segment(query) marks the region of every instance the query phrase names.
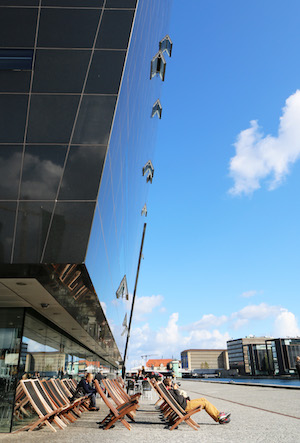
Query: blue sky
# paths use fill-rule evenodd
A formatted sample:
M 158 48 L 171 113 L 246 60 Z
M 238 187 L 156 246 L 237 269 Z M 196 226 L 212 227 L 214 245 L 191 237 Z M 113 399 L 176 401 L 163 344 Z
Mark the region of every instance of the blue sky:
M 141 354 L 154 354 L 160 357 L 179 357 L 182 350 L 192 347 L 224 347 L 228 338 L 238 338 L 249 334 L 283 336 L 300 334 L 299 294 L 300 290 L 299 256 L 300 252 L 299 218 L 300 160 L 300 86 L 299 27 L 300 1 L 252 0 L 206 0 L 174 0 L 170 25 L 170 36 L 174 42 L 172 58 L 168 60 L 162 98 L 163 116 L 160 122 L 154 163 L 155 175 L 149 194 L 146 240 L 139 282 L 136 314 L 130 343 L 129 360 L 131 365 L 137 364 Z

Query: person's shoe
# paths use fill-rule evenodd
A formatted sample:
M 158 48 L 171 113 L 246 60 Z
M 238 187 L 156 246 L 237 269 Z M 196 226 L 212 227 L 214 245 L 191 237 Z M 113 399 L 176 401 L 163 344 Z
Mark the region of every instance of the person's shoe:
M 230 413 L 222 412 L 219 415 L 219 423 L 222 424 L 229 423 L 230 421 L 230 415 L 231 415 Z

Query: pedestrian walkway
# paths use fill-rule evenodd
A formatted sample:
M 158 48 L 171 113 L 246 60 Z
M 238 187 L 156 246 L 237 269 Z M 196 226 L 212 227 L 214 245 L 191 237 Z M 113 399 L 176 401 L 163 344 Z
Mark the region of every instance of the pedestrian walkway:
M 174 443 L 191 443 L 197 441 L 204 443 L 242 443 L 264 442 L 277 443 L 294 443 L 299 440 L 300 426 L 300 410 L 299 391 L 248 386 L 228 385 L 195 381 L 181 381 L 181 387 L 187 391 L 191 398 L 205 397 L 210 401 L 221 411 L 230 411 L 232 420 L 229 424 L 223 425 L 214 422 L 204 411 L 193 416 L 200 425 L 199 431 L 195 431 L 185 424 L 180 425 L 178 429 L 170 432 L 160 420 L 158 411 L 154 407 L 155 398 L 149 400 L 141 398 L 139 409 L 136 416 L 136 423 L 132 423 L 132 431 L 127 430 L 118 422 L 113 429 L 106 431 L 98 428 L 97 422 L 106 415 L 107 410 L 103 403 L 98 399 L 99 412 L 86 412 L 75 423 L 71 424 L 63 431 L 59 431 L 55 434 L 46 428 L 29 433 L 25 432 L 17 434 L 0 434 L 0 443 L 4 442 L 41 443 L 39 442 L 57 443 L 90 442 L 113 443 L 117 441 L 121 443 L 153 443 L 170 439 Z

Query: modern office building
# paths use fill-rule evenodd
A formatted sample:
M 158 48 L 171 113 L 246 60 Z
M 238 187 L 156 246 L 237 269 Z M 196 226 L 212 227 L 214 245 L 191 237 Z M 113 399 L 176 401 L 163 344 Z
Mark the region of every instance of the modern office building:
M 161 86 L 167 77 L 172 45 L 168 35 L 170 0 L 0 0 L 0 309 L 0 432 L 10 432 L 23 424 L 14 417 L 14 402 L 17 383 L 27 369 L 33 372 L 49 368 L 49 373 L 62 363 L 64 371 L 79 366 L 79 361 L 96 362 L 114 372 L 122 363 L 125 338 L 123 322 L 130 309 L 143 226 L 147 212 L 147 195 L 154 175 L 153 158 L 156 130 L 161 114 Z
M 294 375 L 296 372 L 296 358 L 300 353 L 300 338 L 282 338 L 252 337 L 247 337 L 235 340 L 231 340 L 227 342 L 230 369 L 237 369 L 241 375 L 270 375 L 279 376 Z
M 228 362 L 227 350 L 221 349 L 190 349 L 181 352 L 181 356 L 182 368 L 186 370 L 191 371 L 202 369 L 229 369 Z
M 261 346 L 265 347 L 266 337 L 256 337 L 250 336 L 248 337 L 232 340 L 227 341 L 227 345 L 229 364 L 230 369 L 234 369 L 238 370 L 238 373 L 242 375 L 249 375 L 251 372 L 249 359 L 248 346 L 257 346 L 257 350 Z

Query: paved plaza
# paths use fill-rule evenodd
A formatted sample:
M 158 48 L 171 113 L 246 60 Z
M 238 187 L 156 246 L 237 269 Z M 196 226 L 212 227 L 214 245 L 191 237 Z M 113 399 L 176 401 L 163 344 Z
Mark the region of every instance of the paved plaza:
M 196 381 L 181 381 L 181 388 L 186 390 L 192 398 L 206 397 L 210 401 L 221 411 L 231 411 L 232 422 L 223 426 L 216 423 L 203 411 L 193 417 L 201 426 L 197 432 L 184 423 L 177 430 L 169 431 L 159 417 L 159 413 L 154 406 L 156 398 L 154 393 L 152 399 L 142 398 L 136 417 L 136 423 L 132 423 L 132 430 L 128 431 L 120 422 L 113 429 L 106 431 L 99 429 L 96 422 L 106 415 L 107 409 L 99 398 L 97 403 L 101 408 L 99 412 L 86 412 L 73 424 L 69 425 L 66 430 L 54 433 L 45 427 L 38 431 L 13 434 L 0 434 L 0 442 L 34 442 L 63 443 L 80 442 L 84 443 L 101 441 L 101 443 L 128 442 L 150 443 L 169 440 L 175 443 L 186 443 L 198 441 L 203 443 L 234 442 L 255 442 L 286 443 L 299 441 L 300 429 L 300 389 L 282 389 L 254 386 L 244 386 Z

